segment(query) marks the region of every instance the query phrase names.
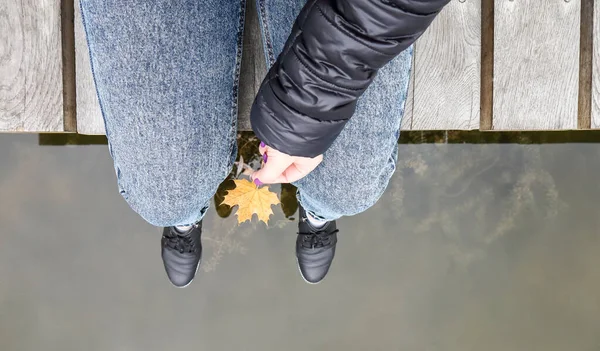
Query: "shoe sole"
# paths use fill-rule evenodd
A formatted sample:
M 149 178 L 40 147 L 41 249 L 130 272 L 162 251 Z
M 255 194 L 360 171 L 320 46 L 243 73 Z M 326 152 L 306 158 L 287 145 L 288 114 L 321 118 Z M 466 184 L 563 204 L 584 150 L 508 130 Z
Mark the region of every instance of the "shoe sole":
M 296 263 L 297 261 L 297 267 L 300 274 L 300 275 L 305 282 L 311 285 L 315 285 L 319 284 L 322 280 L 321 280 L 317 282 L 311 282 L 306 279 L 303 274 L 300 268 L 299 262 L 297 258 Z
M 200 266 L 201 261 L 198 262 L 194 275 L 194 279 L 193 277 L 192 280 L 185 285 L 183 286 L 178 286 L 174 284 L 169 280 L 174 287 L 182 289 L 188 287 L 194 280 Z

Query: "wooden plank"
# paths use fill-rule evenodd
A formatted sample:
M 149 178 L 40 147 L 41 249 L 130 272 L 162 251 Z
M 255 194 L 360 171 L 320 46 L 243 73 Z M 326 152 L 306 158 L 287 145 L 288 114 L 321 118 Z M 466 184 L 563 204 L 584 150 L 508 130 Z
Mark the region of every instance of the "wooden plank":
M 493 125 L 493 88 L 494 34 L 494 0 L 482 0 L 481 37 L 481 86 L 480 109 L 480 130 L 491 130 Z
M 0 131 L 35 132 L 64 132 L 63 119 L 61 21 L 60 1 L 50 0 L 23 0 L 18 2 L 0 1 Z
M 494 89 L 494 111 L 493 130 L 549 130 L 572 129 L 577 127 L 580 22 L 581 0 L 565 0 L 495 0 Z
M 414 104 L 412 122 L 412 130 L 478 129 L 480 121 L 480 75 L 481 53 L 481 0 L 453 0 L 441 13 L 422 37 L 416 42 L 415 57 L 415 71 Z
M 2 22 L 0 22 L 0 30 L 3 34 L 0 38 L 0 47 L 4 53 L 0 57 L 0 130 L 5 131 L 15 131 L 22 130 L 22 117 L 24 112 L 25 98 L 25 77 L 24 56 L 26 55 L 24 51 L 24 34 L 21 13 L 22 7 L 13 5 L 8 1 L 2 1 L 0 4 L 0 18 L 2 18 Z
M 244 31 L 242 62 L 239 85 L 238 108 L 238 130 L 243 131 L 247 131 L 251 130 L 250 117 L 250 111 L 255 97 L 266 74 L 266 66 L 265 57 L 262 44 L 262 38 L 260 30 L 258 16 L 255 1 L 248 1 L 246 9 L 246 19 Z
M 592 64 L 593 70 L 592 79 L 593 77 L 592 88 L 592 117 L 591 128 L 598 129 L 600 128 L 600 4 L 596 4 L 594 7 L 593 31 L 594 35 L 593 50 L 593 60 Z
M 98 135 L 105 134 L 104 122 L 99 104 L 94 82 L 92 72 L 89 54 L 84 27 L 82 21 L 79 0 L 75 0 L 75 44 L 76 66 L 76 75 L 77 79 L 76 84 L 77 106 L 77 129 L 78 133 L 83 134 Z

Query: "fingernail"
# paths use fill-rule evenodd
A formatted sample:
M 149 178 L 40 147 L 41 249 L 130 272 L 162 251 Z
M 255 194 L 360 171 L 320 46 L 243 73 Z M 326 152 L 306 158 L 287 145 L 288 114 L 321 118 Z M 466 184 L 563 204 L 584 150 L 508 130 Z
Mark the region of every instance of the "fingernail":
M 267 163 L 268 157 L 269 156 L 265 153 L 264 155 L 263 153 L 263 162 L 266 163 Z
M 253 182 L 254 182 L 254 184 L 258 187 L 262 186 L 264 184 L 257 178 L 255 178 Z
M 263 148 L 267 146 L 266 145 L 265 143 L 261 141 L 260 146 L 261 147 Z

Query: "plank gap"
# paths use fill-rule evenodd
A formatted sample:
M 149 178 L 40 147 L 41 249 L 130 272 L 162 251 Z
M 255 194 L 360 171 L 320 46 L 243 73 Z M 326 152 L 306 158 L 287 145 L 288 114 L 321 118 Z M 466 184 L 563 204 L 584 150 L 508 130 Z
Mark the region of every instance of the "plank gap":
M 580 36 L 580 59 L 578 104 L 578 129 L 591 129 L 592 99 L 592 74 L 593 70 L 592 63 L 593 58 L 594 6 L 594 0 L 581 0 L 581 13 Z
M 255 1 L 247 1 L 244 30 L 241 68 L 239 80 L 238 111 L 238 131 L 251 131 L 250 116 L 251 109 L 255 97 L 266 74 L 266 63 L 264 59 L 264 54 L 260 27 Z
M 481 32 L 481 83 L 480 106 L 480 130 L 493 130 L 493 90 L 494 56 L 494 0 L 482 0 Z
M 62 55 L 63 83 L 63 127 L 65 132 L 77 132 L 76 111 L 76 83 L 75 50 L 74 10 L 74 2 L 71 0 L 61 0 L 61 23 Z

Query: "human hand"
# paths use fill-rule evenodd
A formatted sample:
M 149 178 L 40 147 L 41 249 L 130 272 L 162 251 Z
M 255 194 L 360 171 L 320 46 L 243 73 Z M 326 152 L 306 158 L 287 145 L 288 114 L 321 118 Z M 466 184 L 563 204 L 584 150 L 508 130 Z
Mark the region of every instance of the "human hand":
M 258 150 L 263 157 L 263 167 L 259 170 L 253 173 L 251 177 L 255 184 L 259 185 L 263 184 L 286 183 L 290 183 L 298 180 L 304 177 L 312 171 L 324 160 L 322 155 L 313 158 L 292 156 L 280 152 L 275 149 L 268 146 L 267 147 L 262 141 Z

